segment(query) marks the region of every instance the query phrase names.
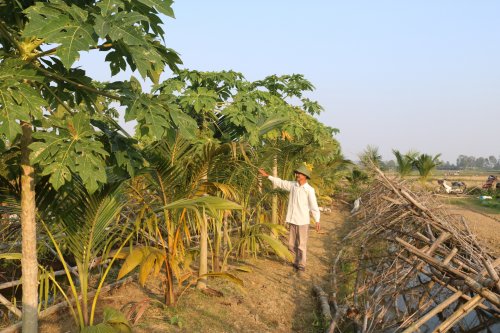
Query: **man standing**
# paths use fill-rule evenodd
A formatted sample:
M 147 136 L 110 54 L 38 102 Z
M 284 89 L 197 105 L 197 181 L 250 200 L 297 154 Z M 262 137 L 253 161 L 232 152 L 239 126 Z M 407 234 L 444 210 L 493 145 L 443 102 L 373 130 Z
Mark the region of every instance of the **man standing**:
M 315 194 L 315 190 L 307 183 L 307 179 L 310 179 L 311 171 L 304 165 L 302 165 L 294 170 L 295 177 L 296 181 L 286 181 L 276 177 L 270 176 L 264 169 L 259 169 L 259 173 L 263 176 L 266 177 L 277 187 L 290 192 L 286 220 L 290 227 L 289 242 L 289 249 L 295 257 L 294 268 L 300 271 L 304 271 L 306 266 L 306 254 L 309 224 L 310 224 L 310 214 L 311 212 L 316 223 L 316 230 L 320 231 L 320 213 Z

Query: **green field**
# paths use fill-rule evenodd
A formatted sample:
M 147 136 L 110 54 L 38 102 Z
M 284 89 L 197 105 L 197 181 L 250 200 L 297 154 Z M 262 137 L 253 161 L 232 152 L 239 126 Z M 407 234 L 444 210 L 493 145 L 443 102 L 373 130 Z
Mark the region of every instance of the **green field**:
M 478 198 L 458 198 L 449 200 L 449 203 L 455 205 L 462 206 L 462 207 L 478 211 L 483 213 L 490 214 L 500 214 L 500 199 L 482 200 Z

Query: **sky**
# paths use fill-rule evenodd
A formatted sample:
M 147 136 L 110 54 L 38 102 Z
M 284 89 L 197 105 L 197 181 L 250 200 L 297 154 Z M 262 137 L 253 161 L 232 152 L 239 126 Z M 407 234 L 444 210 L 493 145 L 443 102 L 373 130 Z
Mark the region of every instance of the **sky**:
M 360 0 L 329 1 L 263 0 L 246 1 L 212 0 L 179 0 L 172 5 L 177 19 L 165 18 L 166 45 L 180 53 L 185 68 L 207 71 L 231 69 L 242 73 L 251 81 L 263 78 L 267 75 L 301 73 L 317 88 L 306 96 L 319 102 L 326 110 L 317 118 L 324 123 L 341 131 L 337 136 L 346 157 L 354 159 L 369 145 L 378 147 L 384 159 L 393 159 L 392 148 L 404 152 L 411 149 L 430 154 L 442 153 L 442 160 L 454 163 L 459 154 L 479 156 L 500 155 L 500 25 L 500 0 L 410 0 L 406 1 Z M 103 70 L 95 67 L 96 71 L 105 75 Z

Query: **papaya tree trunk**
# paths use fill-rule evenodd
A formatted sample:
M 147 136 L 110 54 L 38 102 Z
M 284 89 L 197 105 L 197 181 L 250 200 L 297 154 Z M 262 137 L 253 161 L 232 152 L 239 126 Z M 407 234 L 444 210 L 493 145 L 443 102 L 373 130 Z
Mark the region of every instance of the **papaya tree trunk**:
M 278 222 L 278 197 L 275 193 L 274 195 L 273 193 L 272 202 L 271 220 L 273 224 L 277 224 Z M 278 169 L 277 156 L 275 155 L 273 159 L 273 166 L 272 173 L 273 177 L 277 177 L 278 175 Z M 275 187 L 277 186 L 273 185 L 273 189 L 277 188 Z
M 223 228 L 222 233 L 223 231 L 222 248 L 223 258 L 225 258 L 227 253 L 229 250 L 229 239 L 228 220 L 229 212 L 225 210 L 223 217 Z M 224 260 L 221 269 L 223 271 L 225 271 L 225 264 L 224 266 L 225 261 Z
M 202 215 L 202 219 L 200 229 L 200 256 L 199 275 L 199 279 L 197 283 L 197 289 L 201 290 L 206 289 L 207 285 L 207 279 L 204 275 L 208 273 L 208 220 L 206 215 L 205 208 L 203 208 Z M 204 176 L 203 174 L 202 181 L 204 185 L 208 180 L 208 167 Z M 203 196 L 209 195 L 205 192 L 204 192 Z
M 214 239 L 212 253 L 213 251 L 213 271 L 216 272 L 220 272 L 221 270 L 221 264 L 220 255 L 222 239 L 222 225 L 221 221 L 215 221 L 214 219 Z
M 173 227 L 170 214 L 168 210 L 164 209 L 164 213 L 166 224 L 167 233 L 166 238 L 167 236 L 166 243 L 162 238 L 162 244 L 167 245 L 164 247 L 165 251 L 165 284 L 164 289 L 165 303 L 167 306 L 174 305 L 176 301 L 175 292 L 174 293 L 173 274 L 171 263 L 173 258 L 171 256 L 171 252 L 174 247 Z M 165 190 L 162 186 L 164 204 L 166 204 L 169 202 L 165 193 Z M 159 233 L 160 238 L 162 233 Z
M 206 289 L 207 285 L 207 279 L 205 275 L 208 271 L 208 224 L 207 217 L 205 212 L 205 208 L 203 208 L 202 219 L 200 229 L 200 254 L 199 279 L 197 283 L 197 289 Z
M 262 194 L 262 176 L 259 174 L 257 177 L 258 194 L 259 198 Z M 256 223 L 261 223 L 262 208 L 262 204 L 260 204 L 257 206 L 257 210 L 256 214 L 257 218 L 256 219 Z
M 38 280 L 37 276 L 38 270 L 36 242 L 36 221 L 35 216 L 36 212 L 35 197 L 35 190 L 34 169 L 30 162 L 29 157 L 30 151 L 28 147 L 31 143 L 32 139 L 32 131 L 31 124 L 22 121 L 21 154 L 21 215 L 22 237 L 22 332 L 27 333 L 38 333 Z

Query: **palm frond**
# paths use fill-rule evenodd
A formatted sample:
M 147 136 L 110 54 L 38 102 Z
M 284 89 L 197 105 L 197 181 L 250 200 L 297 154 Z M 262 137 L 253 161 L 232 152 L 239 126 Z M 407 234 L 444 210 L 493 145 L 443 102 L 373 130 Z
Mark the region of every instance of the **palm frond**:
M 201 197 L 197 197 L 189 199 L 183 199 L 177 200 L 164 206 L 156 210 L 161 211 L 164 209 L 185 209 L 198 210 L 204 208 L 208 209 L 209 211 L 220 210 L 226 210 L 241 209 L 241 205 L 236 203 L 219 197 L 209 196 L 205 196 Z
M 61 218 L 61 222 L 65 228 L 66 238 L 69 247 L 72 253 L 79 262 L 83 261 L 85 257 L 88 259 L 103 250 L 106 243 L 110 240 L 110 236 L 113 232 L 110 227 L 116 219 L 124 205 L 121 188 L 119 188 L 109 193 L 97 193 L 91 195 L 85 192 L 80 193 L 79 201 L 73 203 L 77 204 L 75 208 L 76 213 L 69 213 Z

